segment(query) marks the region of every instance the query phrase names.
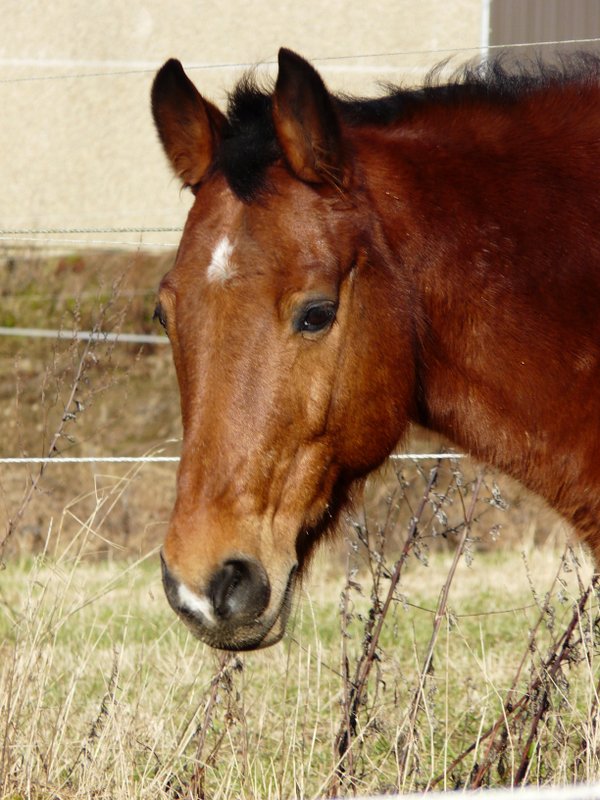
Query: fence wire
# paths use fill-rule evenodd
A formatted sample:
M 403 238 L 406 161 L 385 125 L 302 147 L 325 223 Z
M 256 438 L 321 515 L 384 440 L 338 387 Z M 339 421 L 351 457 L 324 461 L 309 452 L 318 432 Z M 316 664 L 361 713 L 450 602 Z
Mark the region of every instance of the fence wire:
M 181 233 L 181 226 L 93 226 L 85 227 L 57 226 L 57 227 L 0 228 L 0 241 L 81 245 L 141 247 L 143 242 L 97 240 L 57 239 L 53 237 L 68 235 L 144 233 Z M 426 56 L 446 56 L 462 53 L 484 53 L 533 48 L 599 44 L 600 37 L 584 38 L 464 47 L 384 51 L 323 56 L 315 56 L 310 60 L 318 65 L 373 59 Z M 83 70 L 87 65 L 95 71 L 53 75 L 49 74 L 4 78 L 0 78 L 0 84 L 40 81 L 52 81 L 112 77 L 153 73 L 161 65 L 145 61 L 134 68 L 118 69 L 131 62 L 79 61 L 62 60 L 60 63 L 42 59 L 0 59 L 0 68 L 31 67 L 37 64 L 55 68 L 75 62 Z M 66 332 L 61 330 L 8 327 L 0 327 L 0 336 L 17 336 L 146 344 L 168 344 L 168 339 L 161 335 L 91 331 Z M 82 457 L 0 457 L 0 464 L 7 464 L 144 463 L 176 463 L 180 457 L 160 456 L 86 456 Z M 233 62 L 188 64 L 186 68 L 191 71 L 246 69 L 255 67 L 255 63 L 234 61 Z M 390 455 L 391 460 L 462 459 L 465 453 L 439 453 L 411 453 Z M 151 243 L 152 248 L 174 248 L 178 245 L 168 243 Z M 261 67 L 273 67 L 278 61 L 273 58 L 260 63 Z M 115 68 L 103 70 L 98 67 L 111 62 Z M 594 796 L 600 799 L 600 788 Z
M 367 59 L 427 56 L 445 56 L 462 53 L 482 53 L 529 48 L 552 47 L 568 45 L 587 45 L 600 43 L 600 37 L 592 37 L 546 41 L 537 41 L 496 45 L 483 44 L 475 46 L 465 47 L 388 51 L 365 53 L 344 54 L 331 56 L 313 56 L 310 61 L 318 64 Z M 0 84 L 39 81 L 53 81 L 153 74 L 162 64 L 147 62 L 138 68 L 101 70 L 53 75 L 48 74 L 6 78 L 0 78 Z M 236 62 L 187 64 L 185 68 L 191 71 L 228 70 L 245 70 L 257 67 L 255 62 Z M 5 67 L 33 66 L 37 63 L 47 63 L 42 59 L 36 60 L 0 59 L 0 68 Z M 91 69 L 103 62 L 79 60 L 74 63 L 84 69 L 87 63 Z M 271 67 L 278 63 L 275 57 L 261 62 L 260 66 Z M 55 67 L 61 64 L 54 62 Z
M 180 456 L 99 456 L 65 457 L 61 456 L 51 457 L 0 457 L 0 465 L 51 464 L 81 464 L 88 463 L 92 464 L 101 463 L 176 463 L 180 461 Z M 464 458 L 467 454 L 444 452 L 442 453 L 413 453 L 393 454 L 389 456 L 389 460 L 451 460 Z

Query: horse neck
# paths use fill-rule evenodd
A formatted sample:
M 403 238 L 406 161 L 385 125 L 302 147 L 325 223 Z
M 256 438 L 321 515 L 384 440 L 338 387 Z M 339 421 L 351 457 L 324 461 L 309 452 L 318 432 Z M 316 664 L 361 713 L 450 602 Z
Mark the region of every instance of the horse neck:
M 544 187 L 531 191 L 522 208 L 531 217 L 524 221 L 505 196 L 518 197 L 527 187 L 509 184 L 494 167 L 482 172 L 483 162 L 458 160 L 453 165 L 447 153 L 410 141 L 401 146 L 392 139 L 382 143 L 377 165 L 372 154 L 364 163 L 368 191 L 385 234 L 396 271 L 410 271 L 416 302 L 413 315 L 418 382 L 416 422 L 445 435 L 480 459 L 493 464 L 542 495 L 581 530 L 595 529 L 600 508 L 600 467 L 595 456 L 600 434 L 600 347 L 600 327 L 592 296 L 600 296 L 599 278 L 577 281 L 578 270 L 589 263 L 590 240 L 563 219 L 549 220 L 547 204 L 539 202 Z M 582 489 L 593 495 L 593 502 L 579 503 Z M 565 268 L 565 252 L 569 253 L 570 264 Z

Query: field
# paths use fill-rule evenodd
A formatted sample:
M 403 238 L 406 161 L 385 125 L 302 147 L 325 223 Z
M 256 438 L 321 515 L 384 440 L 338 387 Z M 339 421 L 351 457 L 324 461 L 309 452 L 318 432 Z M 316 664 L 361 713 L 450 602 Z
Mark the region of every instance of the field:
M 597 589 L 586 553 L 568 546 L 565 526 L 519 487 L 475 463 L 457 461 L 391 462 L 372 480 L 343 525 L 338 542 L 321 550 L 295 609 L 289 633 L 279 646 L 247 656 L 216 654 L 189 637 L 163 600 L 157 555 L 174 494 L 174 467 L 163 465 L 0 466 L 0 798 L 303 798 L 473 786 L 562 783 L 600 779 L 597 722 Z M 59 341 L 1 338 L 3 455 L 135 455 L 152 452 L 176 454 L 180 434 L 178 400 L 168 347 L 76 343 L 67 334 L 76 329 L 153 331 L 154 290 L 169 258 L 107 253 L 51 257 L 6 252 L 2 324 L 60 328 L 66 335 Z M 416 431 L 408 447 L 422 450 L 445 445 Z
M 168 610 L 162 596 L 157 561 L 88 563 L 70 555 L 56 559 L 48 554 L 9 565 L 2 578 L 0 774 L 4 777 L 2 797 L 111 798 L 243 798 L 320 797 L 330 793 L 381 792 L 466 785 L 482 770 L 482 785 L 507 785 L 514 781 L 525 754 L 529 753 L 526 782 L 545 784 L 600 778 L 597 750 L 594 619 L 586 610 L 578 616 L 569 652 L 557 673 L 542 665 L 571 618 L 579 593 L 577 571 L 568 559 L 556 582 L 560 555 L 549 549 L 543 552 L 479 555 L 470 568 L 463 562 L 453 583 L 449 608 L 443 618 L 428 675 L 422 676 L 440 589 L 448 574 L 448 558 L 437 554 L 427 567 L 415 560 L 406 568 L 401 595 L 390 612 L 358 714 L 356 732 L 340 773 L 337 738 L 345 710 L 344 658 L 352 672 L 363 647 L 361 631 L 370 608 L 367 573 L 359 570 L 351 583 L 364 586 L 362 594 L 352 588 L 352 620 L 344 622 L 339 605 L 346 588 L 343 572 L 333 571 L 328 560 L 319 563 L 295 613 L 291 630 L 283 643 L 265 652 L 238 656 L 218 656 L 191 638 Z M 520 718 L 513 710 L 529 694 Z
M 61 340 L 0 337 L 0 364 L 4 381 L 0 382 L 0 405 L 3 427 L 2 456 L 140 456 L 150 452 L 176 455 L 180 433 L 179 402 L 168 346 L 76 342 L 72 331 L 95 330 L 159 333 L 160 329 L 152 319 L 158 283 L 173 256 L 154 257 L 137 253 L 103 252 L 42 257 L 36 252 L 7 253 L 0 265 L 4 280 L 0 326 L 54 328 L 64 333 Z M 173 498 L 173 466 L 145 465 L 142 479 L 138 469 L 86 464 L 41 470 L 37 467 L 0 467 L 0 531 L 18 517 L 19 536 L 11 536 L 5 550 L 10 554 L 25 554 L 41 547 L 49 520 L 53 520 L 56 534 L 68 540 L 79 531 L 81 521 L 93 513 L 96 538 L 87 544 L 97 555 L 140 554 L 161 540 Z M 39 489 L 30 494 L 30 487 L 39 481 Z

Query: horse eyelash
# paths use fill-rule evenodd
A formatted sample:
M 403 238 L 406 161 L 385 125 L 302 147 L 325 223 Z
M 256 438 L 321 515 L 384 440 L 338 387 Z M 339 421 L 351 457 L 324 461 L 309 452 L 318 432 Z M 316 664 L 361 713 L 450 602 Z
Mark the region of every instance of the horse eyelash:
M 167 330 L 167 325 L 166 316 L 162 306 L 159 302 L 155 308 L 152 319 L 157 320 L 164 329 Z

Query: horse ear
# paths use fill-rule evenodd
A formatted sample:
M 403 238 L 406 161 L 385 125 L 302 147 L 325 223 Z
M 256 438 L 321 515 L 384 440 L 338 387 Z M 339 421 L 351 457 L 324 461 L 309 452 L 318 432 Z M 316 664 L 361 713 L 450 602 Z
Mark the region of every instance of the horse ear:
M 211 163 L 218 143 L 225 120 L 224 116 L 214 105 L 203 98 L 186 75 L 179 61 L 172 59 L 167 61 L 157 74 L 153 84 L 151 96 L 154 121 L 165 152 L 175 172 L 183 180 L 184 185 L 193 187 L 200 182 Z
M 340 124 L 333 100 L 316 70 L 305 60 L 290 50 L 282 48 L 279 52 L 279 71 L 273 98 L 273 119 L 276 135 L 288 164 L 299 179 L 312 183 L 329 183 L 342 188 L 346 183 L 348 172 L 345 165 Z

